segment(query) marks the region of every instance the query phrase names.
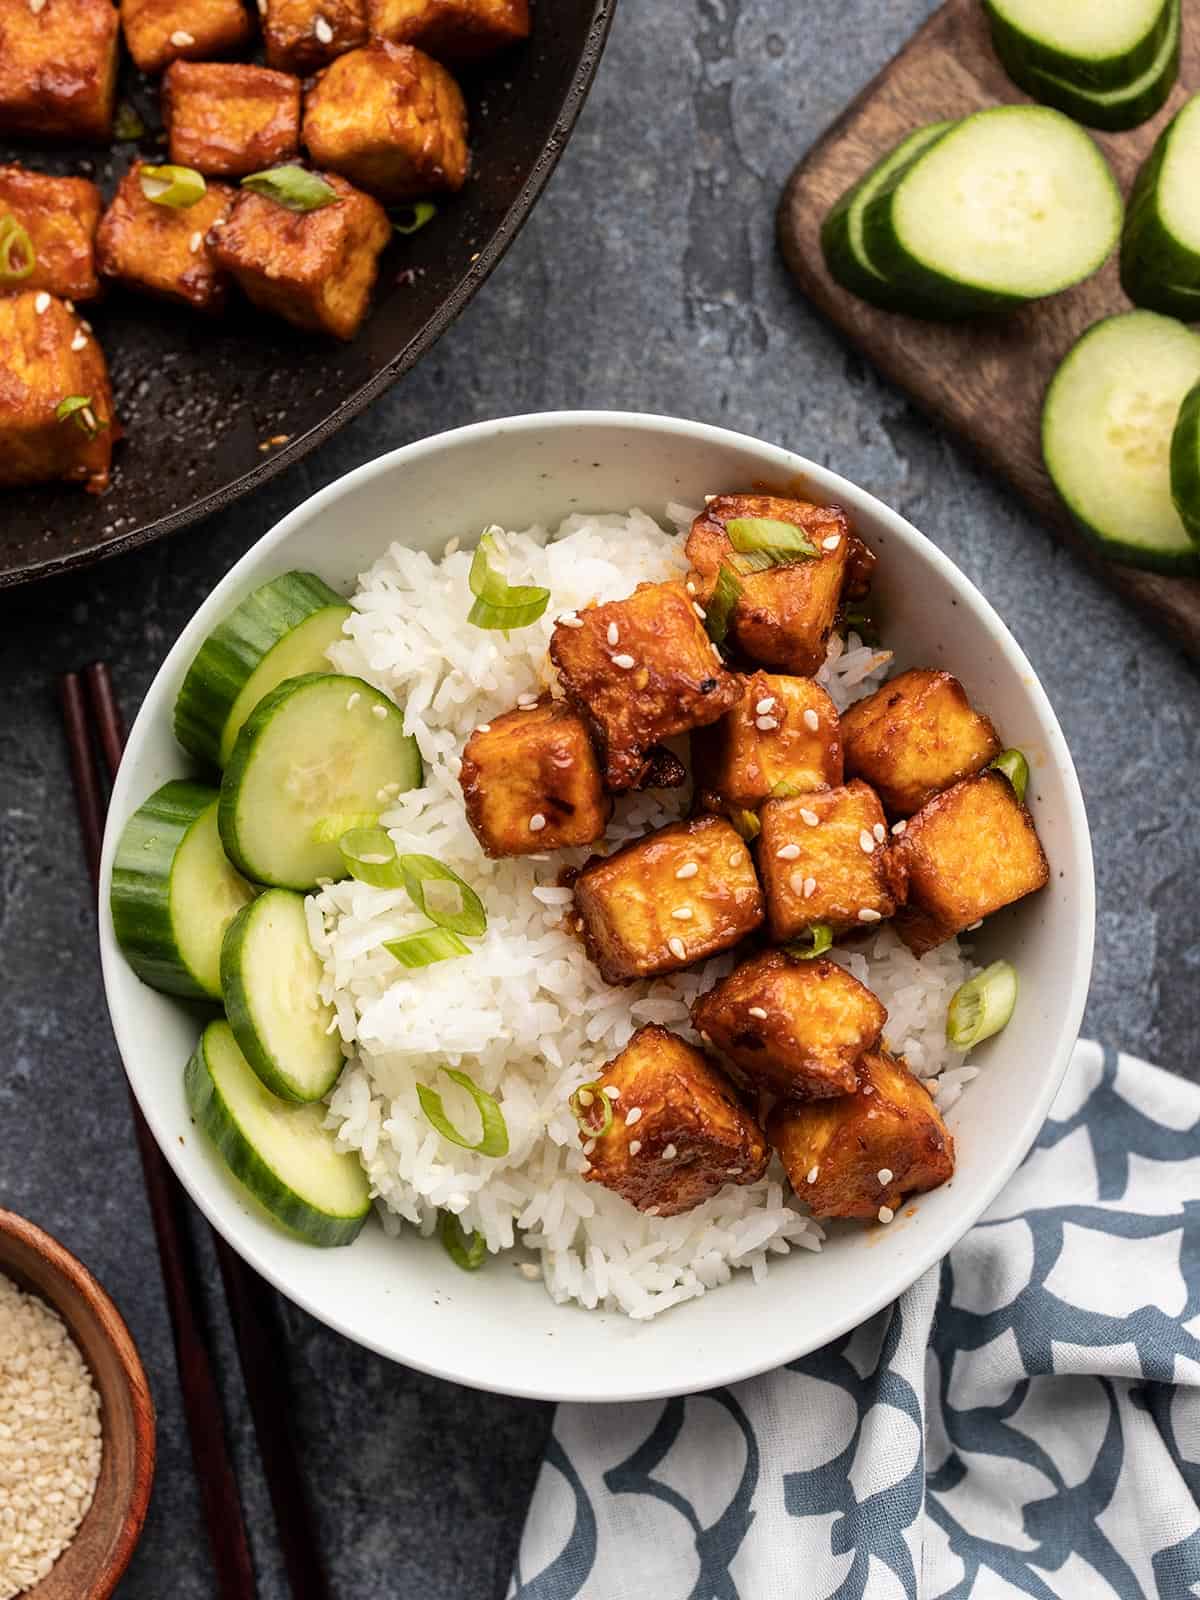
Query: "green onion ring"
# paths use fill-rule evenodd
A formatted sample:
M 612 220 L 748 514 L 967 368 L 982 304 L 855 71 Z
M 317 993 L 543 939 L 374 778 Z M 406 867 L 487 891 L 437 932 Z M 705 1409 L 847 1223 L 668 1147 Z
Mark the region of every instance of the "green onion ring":
M 951 999 L 947 1012 L 946 1035 L 948 1041 L 954 1048 L 965 1051 L 1002 1030 L 1012 1018 L 1018 991 L 1018 980 L 1015 968 L 1007 961 L 996 961 L 959 987 Z
M 0 221 L 0 284 L 8 285 L 22 282 L 31 275 L 36 264 L 36 253 L 27 230 L 11 215 L 5 215 Z
M 725 531 L 735 552 L 741 559 L 735 564 L 743 571 L 762 570 L 766 567 L 819 557 L 821 553 L 802 530 L 791 523 L 769 518 L 733 518 L 725 526 Z
M 431 201 L 417 201 L 407 208 L 411 215 L 411 221 L 403 224 L 392 217 L 392 225 L 395 232 L 406 236 L 414 234 L 430 222 L 437 213 L 437 206 Z
M 742 585 L 736 573 L 727 564 L 721 563 L 715 585 L 705 607 L 705 627 L 712 642 L 721 646 L 726 638 L 733 613 L 743 594 Z
M 122 102 L 118 108 L 113 122 L 113 137 L 116 142 L 127 142 L 139 140 L 144 136 L 147 130 L 144 122 L 134 107 L 127 102 Z
M 373 887 L 389 889 L 406 887 L 402 865 L 392 841 L 385 829 L 376 825 L 351 826 L 336 837 L 342 860 L 350 876 Z M 341 819 L 331 818 L 326 820 L 332 823 Z
M 405 854 L 398 858 L 403 886 L 418 909 L 439 927 L 467 937 L 481 937 L 487 930 L 487 915 L 482 900 L 461 877 L 432 857 L 420 854 Z M 456 912 L 438 912 L 427 907 L 424 886 L 427 881 L 440 881 L 452 883 L 458 888 L 462 907 Z
M 466 1232 L 458 1216 L 451 1212 L 443 1210 L 439 1215 L 438 1229 L 441 1243 L 453 1262 L 464 1271 L 475 1271 L 482 1265 L 488 1254 L 483 1234 L 474 1230 Z
M 610 1097 L 604 1093 L 600 1082 L 589 1082 L 578 1087 L 569 1098 L 568 1104 L 582 1131 L 588 1138 L 601 1138 L 608 1132 L 613 1120 L 612 1103 Z M 599 1117 L 599 1127 L 593 1120 Z
M 339 842 L 348 834 L 356 831 L 374 829 L 378 823 L 378 813 L 361 813 L 357 814 L 335 814 L 317 821 L 311 833 L 312 842 L 321 844 Z
M 203 175 L 192 168 L 176 165 L 142 166 L 138 173 L 142 194 L 153 203 L 175 209 L 188 209 L 204 197 L 207 187 Z
M 1011 748 L 1004 751 L 989 765 L 1004 775 L 1009 781 L 1015 791 L 1018 802 L 1024 804 L 1030 773 L 1027 759 L 1020 749 Z
M 386 941 L 383 947 L 402 965 L 410 969 L 420 968 L 447 959 L 469 954 L 471 950 L 458 935 L 449 930 L 434 926 L 430 927 L 396 940 Z
M 469 576 L 469 586 L 475 599 L 468 616 L 468 622 L 480 628 L 506 631 L 526 626 L 540 618 L 549 604 L 550 590 L 535 586 L 510 586 L 500 571 L 490 565 L 490 558 L 497 553 L 494 538 L 497 529 L 489 529 L 482 535 L 473 556 Z
M 796 785 L 787 780 L 779 780 L 771 786 L 770 798 L 794 798 L 799 796 L 803 791 Z
M 288 164 L 245 176 L 241 180 L 241 186 L 295 212 L 307 213 L 337 202 L 339 198 L 337 191 L 320 175 L 294 164 Z
M 732 825 L 744 840 L 749 842 L 758 836 L 761 830 L 761 824 L 757 815 L 753 810 L 740 809 L 732 812 L 729 819 Z
M 443 1066 L 442 1071 L 471 1096 L 480 1114 L 482 1129 L 480 1140 L 473 1142 L 467 1138 L 448 1120 L 440 1094 L 419 1082 L 416 1087 L 421 1107 L 427 1119 L 441 1136 L 460 1147 L 493 1158 L 508 1154 L 509 1136 L 504 1116 L 495 1098 L 478 1087 L 467 1073 Z
M 815 923 L 807 930 L 812 939 L 811 947 L 794 942 L 784 946 L 785 952 L 792 960 L 811 960 L 821 955 L 833 946 L 833 933 L 830 925 L 823 923 Z
M 72 421 L 90 438 L 108 427 L 108 422 L 96 416 L 91 397 L 75 395 L 66 397 L 57 405 L 55 415 L 57 420 L 61 422 Z

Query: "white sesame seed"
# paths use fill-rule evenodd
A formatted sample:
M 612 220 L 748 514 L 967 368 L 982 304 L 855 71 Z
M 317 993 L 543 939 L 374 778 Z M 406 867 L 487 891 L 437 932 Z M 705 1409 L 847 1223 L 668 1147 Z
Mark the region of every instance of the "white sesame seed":
M 268 0 L 257 0 L 257 4 L 260 15 L 265 16 L 267 15 L 268 7 Z
M 184 30 L 176 30 L 170 36 L 169 43 L 177 48 L 188 48 L 196 43 L 195 37 L 190 33 Z
M 807 808 L 801 808 L 799 813 L 803 821 L 809 826 L 818 826 L 820 819 L 818 814 Z
M 863 1087 L 862 1092 L 864 1096 L 871 1096 L 874 1092 L 874 1087 L 870 1084 L 868 1084 Z
M 878 1215 L 879 1222 L 883 1224 L 889 1224 L 893 1219 L 895 1214 L 892 1208 L 884 1205 L 879 1208 Z
M 696 587 L 693 581 L 689 580 L 686 583 L 686 591 L 690 596 L 694 596 L 696 593 Z
M 738 1176 L 743 1172 L 743 1168 L 740 1166 L 735 1166 L 726 1169 L 726 1175 L 732 1177 Z
M 596 1138 L 591 1138 L 582 1146 L 583 1154 L 589 1156 L 594 1152 L 596 1145 Z
M 40 316 L 48 310 L 51 303 L 51 296 L 46 291 L 40 291 L 35 298 L 34 307 L 36 314 Z
M 820 720 L 816 711 L 811 708 L 807 708 L 803 714 L 803 720 L 805 725 L 810 731 L 815 732 L 819 731 Z
M 606 635 L 607 641 L 610 646 L 616 646 L 619 641 L 619 629 L 616 622 L 609 622 Z
M 322 16 L 318 15 L 314 20 L 313 31 L 318 40 L 325 45 L 332 43 L 334 37 L 333 30 L 329 22 Z
M 802 895 L 805 876 L 801 870 L 796 870 L 789 876 L 789 885 L 793 892 Z
M 718 646 L 715 642 L 711 642 L 711 651 L 718 661 L 722 660 L 721 652 Z
M 631 670 L 635 665 L 635 659 L 631 656 L 627 654 L 618 654 L 611 658 L 614 665 L 624 670 Z
M 672 918 L 682 921 L 687 921 L 692 919 L 693 915 L 693 911 L 691 907 L 686 905 L 674 908 L 671 913 Z
M 573 629 L 580 629 L 585 626 L 584 621 L 574 614 L 567 614 L 558 619 L 559 625 Z
M 874 923 L 882 920 L 882 914 L 877 910 L 865 907 L 859 910 L 858 915 L 858 921 L 865 923 Z
M 826 537 L 822 542 L 822 548 L 828 551 L 832 551 L 837 549 L 840 543 L 840 536 L 836 534 Z
M 46 0 L 28 0 L 29 10 L 35 16 L 39 16 L 46 4 Z
M 983 924 L 983 919 L 981 918 L 968 925 L 965 931 L 977 931 Z
M 741 861 L 741 853 L 735 851 L 730 854 L 727 861 L 728 866 L 735 867 L 739 865 Z
M 626 1127 L 633 1127 L 641 1118 L 643 1113 L 642 1108 L 634 1106 L 630 1108 L 625 1115 L 625 1123 Z
M 72 351 L 77 352 L 82 351 L 86 346 L 88 341 L 86 336 L 82 331 L 78 331 L 73 338 L 70 347 Z
M 761 1007 L 755 1006 L 748 1009 L 748 1015 L 759 1020 L 766 1020 L 768 1014 L 766 1010 Z
M 815 1164 L 808 1172 L 806 1179 L 807 1184 L 811 1185 L 816 1181 L 819 1174 L 819 1167 Z
M 387 707 L 377 704 L 371 707 L 372 714 L 376 719 L 381 720 L 385 719 L 388 714 Z
M 90 432 L 95 432 L 99 426 L 94 412 L 90 406 L 85 406 L 79 413 L 82 421 L 86 429 Z
M 906 830 L 908 825 L 906 820 L 900 820 L 893 825 L 891 831 L 894 836 L 901 836 Z
M 886 840 L 886 830 L 884 824 L 880 823 L 873 824 L 872 833 L 877 842 L 882 843 Z
M 646 1208 L 643 1214 L 648 1217 L 657 1217 L 660 1213 L 660 1207 L 657 1205 L 653 1205 Z
M 675 1159 L 677 1152 L 676 1146 L 670 1142 L 661 1153 L 661 1160 L 668 1161 Z
M 689 879 L 697 875 L 699 870 L 697 862 L 686 862 L 677 869 L 674 876 L 678 880 L 684 880 Z
M 529 692 L 524 692 L 518 696 L 518 704 L 523 706 L 536 704 L 538 697 L 535 693 Z
M 482 723 L 477 726 L 475 731 L 482 734 L 490 733 L 491 729 L 491 723 Z
M 894 1175 L 891 1169 L 884 1167 L 877 1172 L 877 1179 L 881 1186 L 885 1186 L 891 1182 Z
M 673 956 L 680 961 L 686 959 L 686 948 L 682 940 L 676 936 L 668 940 L 668 948 Z
M 630 1156 L 636 1156 L 640 1151 L 643 1143 L 639 1140 L 632 1140 L 628 1146 L 628 1152 Z
M 529 712 L 537 709 L 537 700 L 532 700 L 522 704 L 518 704 L 517 709 L 520 712 Z
M 547 824 L 547 819 L 542 813 L 538 812 L 533 814 L 529 820 L 529 830 L 532 832 L 539 832 L 545 828 Z
M 860 847 L 865 854 L 870 855 L 874 853 L 876 846 L 876 841 L 871 831 L 864 829 L 860 831 L 858 841 Z
M 190 253 L 194 254 L 199 252 L 203 243 L 203 235 L 202 231 L 198 230 L 191 235 L 189 242 L 189 249 Z
M 619 1086 L 614 1085 L 604 1086 L 603 1092 L 609 1099 L 614 1100 L 618 1099 L 621 1094 L 621 1090 Z
M 755 710 L 757 715 L 765 715 L 769 713 L 774 709 L 776 702 L 774 696 L 769 696 L 761 699 L 756 703 Z
M 702 1041 L 707 1044 L 712 1044 L 712 1039 L 710 1034 L 705 1030 L 701 1030 L 699 1035 Z
M 777 729 L 779 725 L 778 720 L 769 716 L 758 716 L 756 719 L 756 726 L 759 731 L 771 731 Z
M 707 613 L 704 608 L 694 601 L 693 602 L 693 609 L 698 618 L 702 621 L 706 620 Z
M 798 844 L 791 842 L 778 848 L 776 854 L 779 859 L 786 860 L 793 860 L 799 857 L 801 850 Z
M 805 878 L 802 888 L 802 895 L 805 899 L 810 898 L 815 892 L 817 885 L 815 877 L 810 876 Z

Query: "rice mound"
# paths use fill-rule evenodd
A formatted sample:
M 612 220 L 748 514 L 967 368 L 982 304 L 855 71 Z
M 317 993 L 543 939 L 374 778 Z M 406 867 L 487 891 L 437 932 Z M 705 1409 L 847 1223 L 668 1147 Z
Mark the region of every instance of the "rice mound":
M 398 850 L 432 854 L 471 884 L 487 905 L 488 928 L 469 956 L 406 973 L 382 945 L 425 924 L 403 890 L 379 890 L 350 879 L 325 886 L 306 901 L 310 936 L 323 964 L 322 995 L 333 1004 L 349 1061 L 328 1103 L 340 1145 L 360 1153 L 386 1231 L 397 1235 L 407 1222 L 428 1236 L 444 1207 L 481 1234 L 492 1252 L 525 1246 L 516 1260 L 528 1277 L 541 1276 L 552 1299 L 615 1308 L 642 1320 L 727 1281 L 737 1267 L 765 1277 L 769 1255 L 820 1249 L 824 1231 L 792 1202 L 778 1163 L 754 1186 L 731 1186 L 680 1217 L 649 1218 L 582 1173 L 586 1163 L 567 1101 L 645 1022 L 659 1022 L 694 1040 L 687 1016 L 692 999 L 735 965 L 732 952 L 672 977 L 613 988 L 604 983 L 564 920 L 571 896 L 556 884 L 561 868 L 586 860 L 587 849 L 492 862 L 484 855 L 466 821 L 458 777 L 461 750 L 474 727 L 511 708 L 520 694 L 554 687 L 546 650 L 557 614 L 628 595 L 638 582 L 680 577 L 686 570 L 682 539 L 637 509 L 625 515 L 573 515 L 554 532 L 538 527 L 499 538 L 508 580 L 548 587 L 552 603 L 538 623 L 506 635 L 468 626 L 470 556 L 451 541 L 441 562 L 396 543 L 360 580 L 345 637 L 328 652 L 336 670 L 362 677 L 398 702 L 425 761 L 425 786 L 398 797 L 381 817 Z M 938 1079 L 939 1105 L 945 1110 L 975 1072 L 944 1041 L 948 998 L 973 970 L 955 942 L 917 961 L 886 926 L 869 941 L 832 955 L 872 988 L 889 1010 L 887 1041 L 923 1079 Z M 476 1129 L 479 1119 L 468 1095 L 439 1071 L 442 1065 L 462 1068 L 500 1103 L 511 1145 L 504 1159 L 481 1158 L 440 1137 L 418 1107 L 417 1082 L 436 1087 L 455 1126 Z M 851 636 L 834 640 L 819 679 L 840 708 L 876 687 L 891 658 Z M 680 817 L 688 803 L 687 791 L 657 791 L 620 798 L 606 838 L 610 846 Z M 691 522 L 691 509 L 671 507 L 678 530 Z

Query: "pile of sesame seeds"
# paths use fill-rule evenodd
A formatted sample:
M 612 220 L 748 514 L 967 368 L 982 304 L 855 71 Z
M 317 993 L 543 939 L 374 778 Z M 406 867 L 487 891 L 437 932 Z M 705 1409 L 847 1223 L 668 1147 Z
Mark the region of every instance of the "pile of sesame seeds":
M 60 1317 L 37 1296 L 24 1293 L 0 1274 L 0 1600 L 12 1600 L 45 1577 L 74 1536 L 93 1499 L 101 1462 L 100 1400 L 86 1364 Z

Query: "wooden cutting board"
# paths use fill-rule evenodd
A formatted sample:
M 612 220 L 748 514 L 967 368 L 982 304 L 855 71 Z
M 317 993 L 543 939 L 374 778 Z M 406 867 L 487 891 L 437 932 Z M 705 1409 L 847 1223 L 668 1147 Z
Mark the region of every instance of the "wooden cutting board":
M 822 219 L 839 196 L 904 135 L 928 121 L 961 116 L 991 105 L 1026 101 L 994 58 L 980 0 L 949 0 L 875 78 L 795 169 L 781 199 L 777 222 L 783 255 L 804 292 L 882 372 L 938 423 L 960 436 L 984 461 L 1014 486 L 1042 520 L 1078 549 L 1112 585 L 1166 624 L 1190 654 L 1200 659 L 1200 580 L 1159 576 L 1109 562 L 1079 533 L 1061 505 L 1041 462 L 1039 412 L 1046 387 L 1059 362 L 1084 329 L 1103 317 L 1131 308 L 1120 287 L 1115 257 L 1099 274 L 1071 291 L 1004 317 L 949 324 L 928 323 L 874 309 L 836 285 L 825 269 L 818 238 Z M 1127 196 L 1135 174 L 1164 124 L 1200 81 L 1200 18 L 1185 28 L 1182 76 L 1167 107 L 1152 121 L 1126 134 L 1096 135 Z

